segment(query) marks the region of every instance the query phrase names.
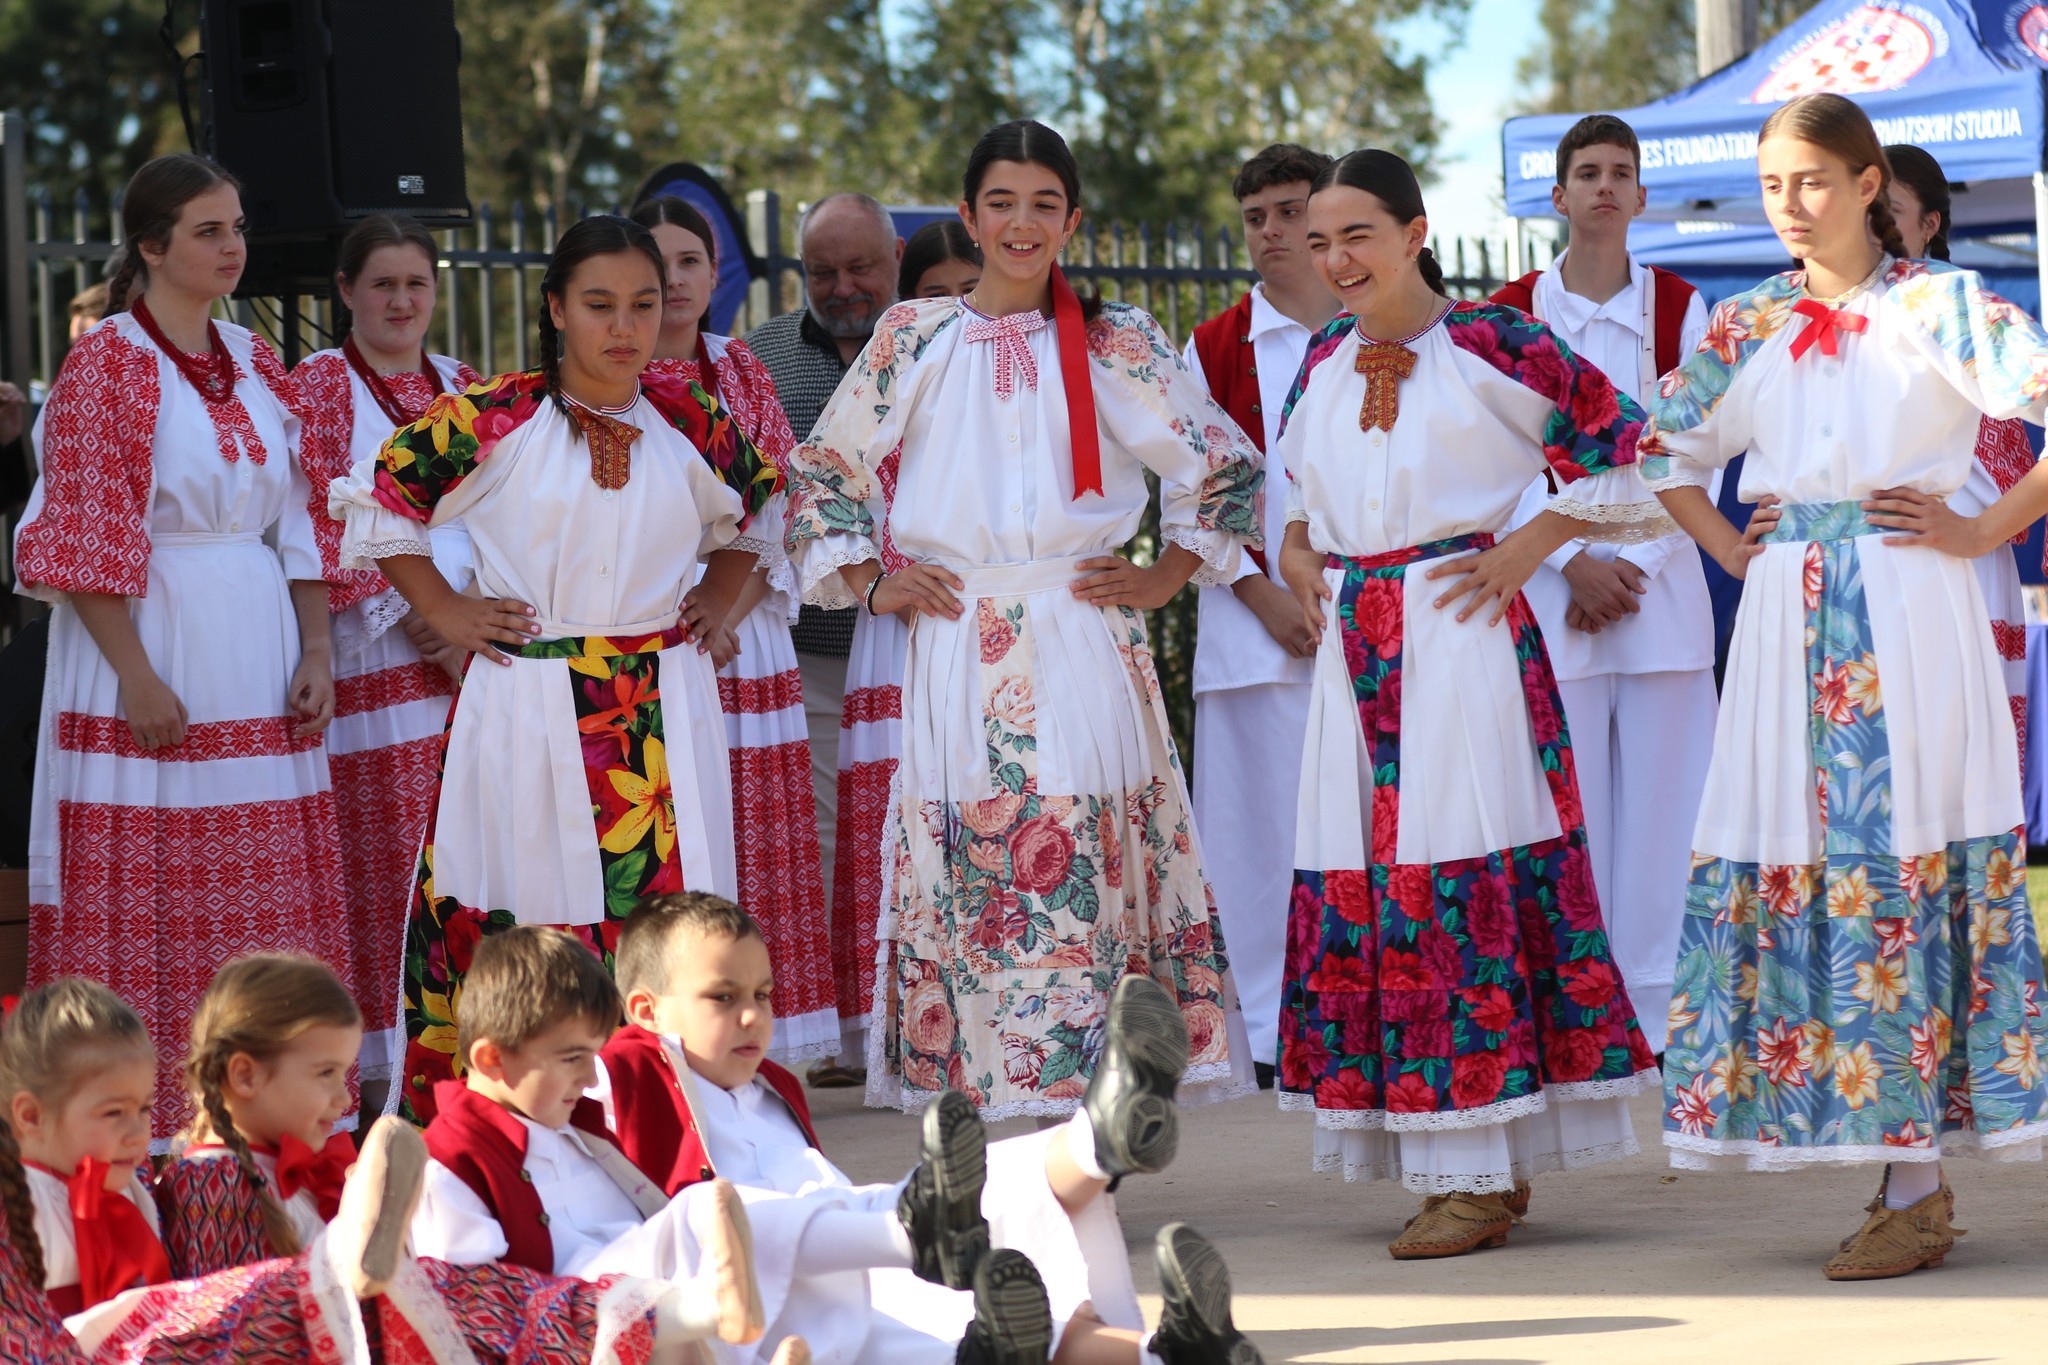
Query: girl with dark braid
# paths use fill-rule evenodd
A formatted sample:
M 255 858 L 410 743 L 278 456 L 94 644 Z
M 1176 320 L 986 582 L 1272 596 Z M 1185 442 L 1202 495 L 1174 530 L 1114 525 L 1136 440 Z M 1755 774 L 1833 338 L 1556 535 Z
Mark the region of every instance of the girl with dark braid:
M 737 893 L 726 732 L 709 652 L 758 557 L 732 545 L 780 487 L 780 473 L 704 386 L 645 373 L 660 331 L 666 271 L 648 229 L 619 216 L 594 216 L 566 231 L 542 280 L 538 371 L 500 376 L 462 396 L 447 395 L 330 487 L 330 513 L 344 522 L 341 567 L 377 566 L 442 639 L 473 655 L 452 712 L 408 930 L 404 974 L 408 1042 L 399 1091 L 413 1118 L 430 1118 L 434 1082 L 453 1078 L 454 995 L 480 936 L 521 922 L 567 927 L 609 962 L 619 921 L 644 895 L 687 889 Z M 470 532 L 476 579 L 470 593 L 455 593 L 432 561 L 431 529 L 459 517 Z

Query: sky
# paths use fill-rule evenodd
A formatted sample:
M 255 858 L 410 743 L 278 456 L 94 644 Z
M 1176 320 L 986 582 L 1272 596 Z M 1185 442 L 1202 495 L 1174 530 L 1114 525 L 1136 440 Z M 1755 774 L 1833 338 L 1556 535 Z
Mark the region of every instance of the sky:
M 1473 0 L 1462 41 L 1451 43 L 1449 31 L 1439 22 L 1417 18 L 1398 30 L 1407 49 L 1433 55 L 1427 84 L 1444 131 L 1435 163 L 1437 178 L 1424 192 L 1433 231 L 1443 237 L 1500 237 L 1507 227 L 1501 206 L 1501 125 L 1524 95 L 1514 69 L 1538 41 L 1537 5 L 1528 0 Z

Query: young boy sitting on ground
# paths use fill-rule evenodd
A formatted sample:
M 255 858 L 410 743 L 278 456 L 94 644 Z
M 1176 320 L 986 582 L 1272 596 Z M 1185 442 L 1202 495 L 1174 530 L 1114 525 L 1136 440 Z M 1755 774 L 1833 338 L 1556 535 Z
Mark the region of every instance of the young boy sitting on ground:
M 856 1186 L 820 1152 L 805 1100 L 794 1076 L 763 1060 L 773 1028 L 771 960 L 757 925 L 732 902 L 693 892 L 650 899 L 625 920 L 615 960 L 628 1020 L 600 1057 L 607 1081 L 599 1091 L 625 1150 L 670 1193 L 724 1178 L 740 1188 L 755 1228 L 767 1318 L 774 1332 L 804 1333 L 821 1360 L 1042 1362 L 1056 1339 L 1059 1365 L 1254 1365 L 1261 1356 L 1231 1323 L 1227 1272 L 1217 1251 L 1190 1228 L 1176 1224 L 1159 1234 L 1158 1257 L 1165 1300 L 1159 1331 L 1147 1341 L 1110 1188 L 1123 1175 L 1164 1169 L 1179 1141 L 1175 1089 L 1187 1064 L 1188 1039 L 1171 997 L 1147 977 L 1126 978 L 1112 998 L 1099 1065 L 1081 1108 L 1066 1125 L 987 1146 L 980 1119 L 965 1095 L 942 1093 L 925 1112 L 922 1163 L 897 1185 Z M 1035 1315 L 955 1293 L 1007 1253 L 1025 1252 L 1046 1290 Z M 837 1260 L 807 1254 L 814 1241 L 837 1251 Z
M 634 1266 L 641 1277 L 673 1281 L 682 1289 L 663 1305 L 676 1340 L 755 1343 L 764 1329 L 744 1207 L 729 1182 L 713 1180 L 684 1200 L 670 1201 L 619 1152 L 584 1093 L 595 1078 L 595 1058 L 619 1018 L 619 996 L 598 959 L 564 932 L 520 926 L 479 943 L 459 1007 L 458 1044 L 467 1079 L 437 1085 L 438 1113 L 424 1134 L 430 1160 L 411 1230 L 415 1253 L 462 1266 L 503 1260 L 549 1274 L 593 1278 Z M 776 1349 L 776 1365 L 799 1365 L 810 1358 L 800 1340 L 786 1340 Z

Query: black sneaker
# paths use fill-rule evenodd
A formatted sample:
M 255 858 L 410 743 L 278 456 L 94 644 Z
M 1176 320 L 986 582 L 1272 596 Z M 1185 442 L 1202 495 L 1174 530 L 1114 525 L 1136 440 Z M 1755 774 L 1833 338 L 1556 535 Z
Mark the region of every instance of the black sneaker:
M 1177 1153 L 1179 1113 L 1174 1093 L 1190 1061 L 1186 1023 L 1172 995 L 1148 975 L 1128 975 L 1118 984 L 1109 1006 L 1103 1050 L 1082 1102 L 1093 1129 L 1097 1163 L 1115 1181 L 1127 1174 L 1158 1172 L 1170 1164 Z
M 973 1287 L 976 1268 L 989 1250 L 989 1231 L 980 1203 L 986 1176 L 986 1133 L 974 1103 L 958 1091 L 946 1091 L 931 1100 L 922 1119 L 922 1159 L 899 1199 L 898 1216 L 913 1244 L 915 1274 L 930 1281 L 959 1291 Z
M 1012 1249 L 997 1249 L 986 1255 L 974 1275 L 975 1316 L 956 1352 L 956 1365 L 1048 1365 L 1053 1345 L 1053 1324 L 1048 1298 L 1041 1276 L 1027 1256 Z
M 1176 1223 L 1163 1228 L 1157 1236 L 1155 1253 L 1164 1301 L 1158 1329 L 1149 1346 L 1165 1365 L 1264 1365 L 1264 1358 L 1252 1342 L 1234 1328 L 1231 1311 L 1231 1292 L 1228 1270 L 1215 1246 L 1188 1225 Z

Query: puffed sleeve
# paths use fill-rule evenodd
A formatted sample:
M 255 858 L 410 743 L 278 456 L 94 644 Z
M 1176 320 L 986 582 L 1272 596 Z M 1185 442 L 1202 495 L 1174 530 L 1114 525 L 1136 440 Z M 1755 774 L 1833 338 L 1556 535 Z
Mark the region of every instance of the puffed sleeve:
M 2040 424 L 2048 407 L 2048 332 L 2021 308 L 1984 287 L 1982 277 L 1970 270 L 1948 269 L 1915 274 L 1892 286 L 1886 302 L 1895 302 L 1903 311 L 1907 324 L 1902 330 L 1908 342 L 1966 400 L 1992 419 L 2022 419 Z
M 826 405 L 816 426 L 790 455 L 788 523 L 784 542 L 802 599 L 822 608 L 842 608 L 859 604 L 839 573 L 846 566 L 879 558 L 878 527 L 885 512 L 879 468 L 900 442 L 902 397 L 917 360 L 938 330 L 958 317 L 960 304 L 954 299 L 931 299 L 896 304 L 881 317 L 869 342 Z
M 769 371 L 742 341 L 730 341 L 718 362 L 721 373 L 720 394 L 728 395 L 735 419 L 763 457 L 779 471 L 787 471 L 796 440 Z M 794 622 L 799 606 L 793 570 L 783 545 L 788 526 L 787 478 L 764 504 L 732 547 L 754 552 L 780 609 Z
M 1355 318 L 1348 314 L 1340 314 L 1312 337 L 1283 403 L 1279 434 L 1272 456 L 1286 479 L 1285 524 L 1308 523 L 1311 519 L 1305 503 L 1299 471 L 1304 467 L 1303 437 L 1299 426 L 1291 421 L 1292 414 L 1306 392 L 1316 369 L 1340 348 L 1355 328 Z
M 339 555 L 341 568 L 372 568 L 379 559 L 408 554 L 432 555 L 428 528 L 459 515 L 463 500 L 457 494 L 504 438 L 539 412 L 546 391 L 538 372 L 504 375 L 459 395 L 441 395 L 420 420 L 392 434 L 377 454 L 358 461 L 346 477 L 330 483 L 328 514 L 346 523 Z
M 413 1254 L 457 1265 L 478 1265 L 497 1261 L 506 1255 L 510 1247 L 502 1226 L 482 1199 L 463 1180 L 438 1162 L 428 1162 L 416 1210 L 409 1228 Z
M 278 521 L 269 529 L 266 538 L 279 555 L 287 580 L 323 583 L 334 560 L 326 552 L 315 524 L 313 483 L 303 456 L 304 429 L 300 391 L 274 350 L 262 336 L 248 332 L 252 366 L 265 394 L 281 409 L 290 463 L 289 494 Z
M 1262 548 L 1265 457 L 1189 371 L 1155 320 L 1141 309 L 1122 303 L 1105 303 L 1088 333 L 1099 416 L 1108 435 L 1160 479 L 1160 535 L 1196 555 L 1204 562 L 1191 581 L 1201 585 L 1227 584 L 1237 577 L 1243 547 Z
M 1785 328 L 1792 317 L 1790 304 L 1797 291 L 1791 277 L 1780 275 L 1747 292 L 1724 300 L 1713 310 L 1698 348 L 1679 366 L 1662 377 L 1648 409 L 1650 419 L 1637 445 L 1645 483 L 1654 493 L 1682 486 L 1710 488 L 1715 473 L 1748 449 L 1751 441 L 1750 403 L 1724 401 L 1762 345 Z
M 324 576 L 330 584 L 329 611 L 338 615 L 390 589 L 387 581 L 375 570 L 343 569 L 339 563 L 344 524 L 328 514 L 330 486 L 338 479 L 345 479 L 350 471 L 354 420 L 353 393 L 347 362 L 339 352 L 327 351 L 305 358 L 290 373 L 301 423 L 298 457 L 308 481 L 308 502 L 313 530 L 321 555 Z
M 1496 414 L 1519 422 L 1540 449 L 1542 461 L 1561 486 L 1548 509 L 1585 524 L 1578 534 L 1586 540 L 1637 542 L 1670 534 L 1676 529 L 1658 501 L 1646 490 L 1636 465 L 1638 439 L 1645 421 L 1642 408 L 1597 368 L 1576 354 L 1543 323 L 1510 307 L 1488 304 L 1454 309 L 1446 322 L 1447 334 L 1455 347 L 1480 359 L 1544 401 L 1543 406 Z
M 14 542 L 18 591 L 51 603 L 74 591 L 139 597 L 146 593 L 151 547 L 149 516 L 153 482 L 153 440 L 160 400 L 160 379 L 156 353 L 122 337 L 119 320 L 108 318 L 87 334 L 67 355 L 33 433 L 40 473 Z

